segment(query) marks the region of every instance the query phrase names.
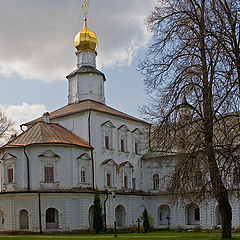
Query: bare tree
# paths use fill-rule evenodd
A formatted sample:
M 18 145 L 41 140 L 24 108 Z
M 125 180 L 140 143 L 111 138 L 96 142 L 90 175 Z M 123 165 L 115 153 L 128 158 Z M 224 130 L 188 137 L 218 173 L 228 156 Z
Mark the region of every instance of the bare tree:
M 240 164 L 236 156 L 239 146 L 239 102 L 239 77 L 238 73 L 239 61 L 238 55 L 239 49 L 239 30 L 231 35 L 238 40 L 237 44 L 229 40 L 228 31 L 234 25 L 229 15 L 229 10 L 233 17 L 240 12 L 235 4 L 235 0 L 164 0 L 159 2 L 149 17 L 147 23 L 154 35 L 145 60 L 139 64 L 139 69 L 145 77 L 145 84 L 149 93 L 153 100 L 151 106 L 145 107 L 143 110 L 156 126 L 153 132 L 153 150 L 173 152 L 179 157 L 174 170 L 170 178 L 168 189 L 176 197 L 194 197 L 200 201 L 213 196 L 218 202 L 222 220 L 222 238 L 231 238 L 232 209 L 228 198 L 229 177 L 232 173 L 234 164 Z M 219 21 L 220 16 L 229 20 L 229 27 L 224 25 L 225 20 Z M 234 55 L 235 63 L 230 60 Z
M 1 145 L 7 142 L 10 138 L 14 131 L 11 127 L 13 124 L 13 122 L 7 118 L 5 114 L 1 111 L 1 108 L 0 111 L 0 139 L 1 137 L 0 145 Z
M 216 38 L 221 44 L 222 49 L 224 53 L 224 57 L 228 62 L 227 67 L 228 65 L 228 71 L 229 75 L 234 76 L 235 80 L 239 87 L 240 92 L 240 2 L 237 0 L 216 0 L 212 2 L 212 6 L 211 10 L 213 11 L 215 17 L 214 28 L 212 28 L 210 34 Z

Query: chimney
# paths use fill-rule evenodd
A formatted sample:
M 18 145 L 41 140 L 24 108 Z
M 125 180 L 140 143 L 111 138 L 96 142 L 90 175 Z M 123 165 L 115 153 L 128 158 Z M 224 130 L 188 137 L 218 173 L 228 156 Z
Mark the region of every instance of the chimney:
M 50 121 L 50 116 L 49 112 L 45 112 L 43 115 L 43 120 L 45 123 L 49 123 Z

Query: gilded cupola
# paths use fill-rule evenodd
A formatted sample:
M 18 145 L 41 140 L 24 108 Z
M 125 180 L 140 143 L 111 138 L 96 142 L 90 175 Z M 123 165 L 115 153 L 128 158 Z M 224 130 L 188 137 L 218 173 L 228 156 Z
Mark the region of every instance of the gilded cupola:
M 95 33 L 88 28 L 87 24 L 87 20 L 86 15 L 84 21 L 84 26 L 82 30 L 78 33 L 76 35 L 74 39 L 74 44 L 76 49 L 79 51 L 87 50 L 96 51 L 97 43 L 97 38 Z

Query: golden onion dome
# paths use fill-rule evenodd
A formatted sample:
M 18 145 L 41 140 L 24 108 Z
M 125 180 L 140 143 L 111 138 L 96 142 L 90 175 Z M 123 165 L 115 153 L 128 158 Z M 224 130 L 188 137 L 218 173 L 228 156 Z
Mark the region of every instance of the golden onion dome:
M 78 51 L 86 50 L 90 50 L 95 51 L 97 46 L 97 39 L 96 34 L 87 27 L 87 20 L 85 17 L 84 22 L 85 22 L 84 25 L 83 29 L 78 33 L 76 35 L 74 39 L 74 43 L 75 47 Z

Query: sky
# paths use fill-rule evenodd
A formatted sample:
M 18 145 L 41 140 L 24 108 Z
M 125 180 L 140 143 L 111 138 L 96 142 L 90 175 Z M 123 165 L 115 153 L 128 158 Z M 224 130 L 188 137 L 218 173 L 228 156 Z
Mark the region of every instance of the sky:
M 15 122 L 15 126 L 40 116 L 47 111 L 51 112 L 67 104 L 68 83 L 65 76 L 76 69 L 76 59 L 73 41 L 75 34 L 83 28 L 83 12 L 80 7 L 82 0 L 0 0 L 0 27 L 1 31 L 0 44 L 0 83 L 1 87 L 0 102 L 0 108 Z M 105 92 L 107 105 L 134 116 L 142 118 L 137 109 L 147 103 L 147 96 L 144 90 L 143 78 L 137 70 L 139 60 L 143 60 L 152 34 L 146 30 L 145 21 L 148 15 L 152 11 L 157 0 L 91 0 L 91 4 L 88 10 L 88 27 L 96 33 L 98 40 L 97 55 L 97 68 L 105 74 L 107 80 L 105 84 Z

